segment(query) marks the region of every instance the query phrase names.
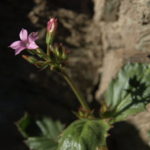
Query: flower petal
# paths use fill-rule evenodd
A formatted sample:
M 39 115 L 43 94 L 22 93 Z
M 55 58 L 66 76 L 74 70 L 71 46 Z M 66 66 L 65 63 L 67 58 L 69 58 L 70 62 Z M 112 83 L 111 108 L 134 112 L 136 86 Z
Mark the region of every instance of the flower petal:
M 33 32 L 29 34 L 28 38 L 29 42 L 33 42 L 37 40 L 38 38 L 38 32 Z
M 15 50 L 15 55 L 18 55 L 20 52 L 24 50 L 25 49 L 17 49 L 19 50 Z
M 39 46 L 34 42 L 30 42 L 29 44 L 28 42 L 27 49 L 37 49 Z
M 12 43 L 9 47 L 13 49 L 20 49 L 25 48 L 25 46 L 23 42 L 21 41 L 16 41 Z
M 23 42 L 21 41 L 16 41 L 12 43 L 9 47 L 15 50 L 15 55 L 19 54 L 22 50 L 26 49 L 26 48 Z
M 28 37 L 28 33 L 26 29 L 23 29 L 21 30 L 19 35 L 21 40 L 23 41 L 27 41 Z

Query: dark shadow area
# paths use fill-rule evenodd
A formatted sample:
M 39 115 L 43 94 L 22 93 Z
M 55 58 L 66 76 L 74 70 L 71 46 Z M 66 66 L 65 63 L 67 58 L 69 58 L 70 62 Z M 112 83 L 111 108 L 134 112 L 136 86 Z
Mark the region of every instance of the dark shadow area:
M 23 84 L 24 80 L 22 75 L 25 73 L 24 62 L 18 57 L 14 57 L 14 53 L 8 47 L 11 42 L 15 39 L 18 39 L 18 34 L 21 28 L 26 27 L 30 29 L 34 29 L 32 25 L 29 22 L 26 15 L 32 8 L 34 4 L 33 3 L 33 2 L 29 0 L 23 1 L 7 0 L 4 0 L 0 1 L 0 21 L 1 19 L 0 36 L 1 41 L 0 44 L 0 85 L 1 83 L 0 92 L 0 145 L 0 149 L 7 150 L 17 150 L 22 149 L 22 150 L 26 149 L 25 145 L 22 143 L 22 139 L 19 133 L 18 133 L 14 124 L 14 122 L 20 118 L 25 110 L 26 99 L 27 94 L 25 89 L 20 90 L 22 89 L 18 86 L 24 87 L 20 85 Z
M 109 150 L 150 150 L 150 148 L 141 138 L 139 134 L 139 132 L 137 128 L 133 125 L 127 122 L 119 122 L 121 123 L 116 123 L 112 129 L 110 131 L 110 137 L 109 135 L 108 140 Z

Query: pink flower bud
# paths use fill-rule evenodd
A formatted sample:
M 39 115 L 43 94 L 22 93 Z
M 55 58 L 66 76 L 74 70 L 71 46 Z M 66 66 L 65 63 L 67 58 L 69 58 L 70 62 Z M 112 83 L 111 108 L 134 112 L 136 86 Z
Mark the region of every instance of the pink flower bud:
M 57 20 L 56 18 L 52 18 L 48 21 L 47 26 L 47 31 L 50 32 L 55 32 L 57 28 L 57 23 L 58 25 Z
M 47 45 L 51 45 L 53 42 L 55 36 L 58 23 L 57 24 L 57 19 L 56 18 L 52 18 L 48 21 L 47 26 L 47 30 L 46 39 L 46 43 Z

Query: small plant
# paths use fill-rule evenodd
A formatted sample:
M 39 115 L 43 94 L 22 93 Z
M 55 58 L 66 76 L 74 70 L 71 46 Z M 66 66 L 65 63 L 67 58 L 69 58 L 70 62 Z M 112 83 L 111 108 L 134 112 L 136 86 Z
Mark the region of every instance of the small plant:
M 107 139 L 109 130 L 113 127 L 113 124 L 119 121 L 124 120 L 130 115 L 134 115 L 146 109 L 146 105 L 150 102 L 150 64 L 129 63 L 123 66 L 123 67 L 114 80 L 110 84 L 104 95 L 104 99 L 98 112 L 99 116 L 94 116 L 95 108 L 91 108 L 90 104 L 86 100 L 78 89 L 74 82 L 69 76 L 65 68 L 65 63 L 68 57 L 67 52 L 63 45 L 58 44 L 54 44 L 54 39 L 56 34 L 58 23 L 56 18 L 52 18 L 47 22 L 46 44 L 47 50 L 42 50 L 35 42 L 38 38 L 38 33 L 33 32 L 28 35 L 27 30 L 22 28 L 19 35 L 21 40 L 12 43 L 10 47 L 15 50 L 15 55 L 19 54 L 24 50 L 28 51 L 29 55 L 23 55 L 22 57 L 30 63 L 41 69 L 49 69 L 50 71 L 54 71 L 61 75 L 66 81 L 75 94 L 77 99 L 81 105 L 81 109 L 77 112 L 76 111 L 77 120 L 72 123 L 66 128 L 58 121 L 52 121 L 51 119 L 45 118 L 41 120 L 36 120 L 33 125 L 40 130 L 40 134 L 34 136 L 28 132 L 28 128 L 34 121 L 26 114 L 22 119 L 18 121 L 17 126 L 19 130 L 26 139 L 26 143 L 31 150 L 108 150 L 106 139 Z

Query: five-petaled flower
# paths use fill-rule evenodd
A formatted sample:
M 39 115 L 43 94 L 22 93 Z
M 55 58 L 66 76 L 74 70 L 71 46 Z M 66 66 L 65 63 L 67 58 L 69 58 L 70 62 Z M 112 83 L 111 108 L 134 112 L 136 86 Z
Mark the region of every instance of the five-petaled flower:
M 9 47 L 15 50 L 15 55 L 17 55 L 22 51 L 26 49 L 33 50 L 38 48 L 38 46 L 35 42 L 38 38 L 38 34 L 37 32 L 33 32 L 28 35 L 28 31 L 25 29 L 23 29 L 20 31 L 19 38 L 20 36 L 20 40 L 13 42 Z

